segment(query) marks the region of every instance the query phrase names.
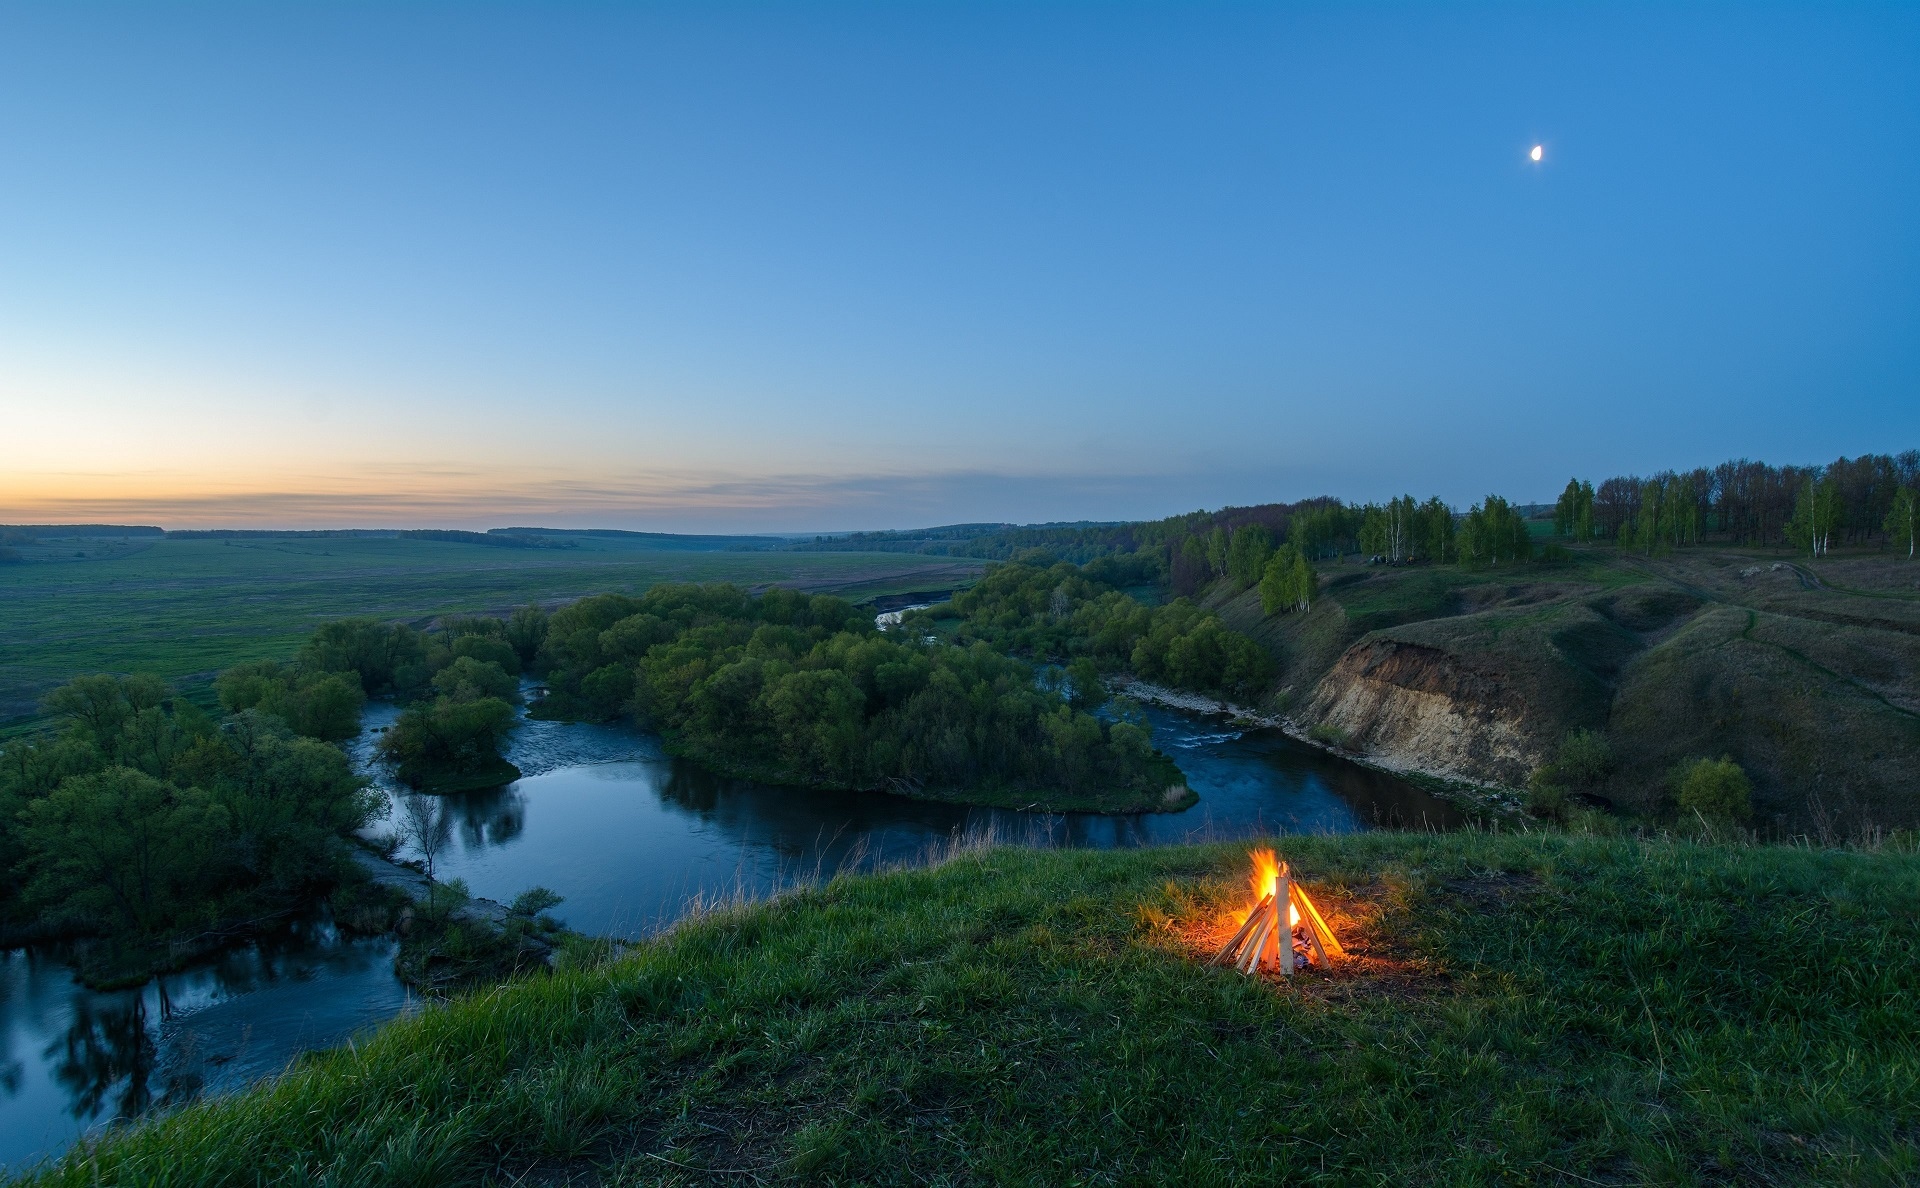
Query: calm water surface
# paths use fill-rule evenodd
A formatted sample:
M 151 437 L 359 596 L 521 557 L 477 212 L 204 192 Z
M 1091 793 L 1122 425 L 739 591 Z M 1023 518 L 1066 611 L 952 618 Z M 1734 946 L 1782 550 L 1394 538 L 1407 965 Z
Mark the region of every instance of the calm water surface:
M 807 792 L 726 779 L 665 755 L 656 739 L 626 728 L 527 721 L 508 752 L 524 777 L 505 788 L 426 800 L 439 813 L 436 875 L 464 879 L 474 894 L 503 901 L 534 885 L 549 887 L 566 899 L 555 913 L 582 932 L 639 937 L 670 923 L 695 899 L 758 895 L 838 871 L 918 859 L 960 838 L 987 835 L 1013 843 L 1104 848 L 1238 837 L 1270 832 L 1345 832 L 1385 825 L 1456 826 L 1458 811 L 1401 780 L 1336 759 L 1270 730 L 1240 734 L 1221 718 L 1148 706 L 1157 744 L 1180 764 L 1201 801 L 1182 813 L 1116 817 L 977 809 L 870 794 Z M 320 915 L 279 935 L 135 991 L 97 994 L 78 985 L 55 951 L 0 954 L 0 1165 L 17 1167 L 59 1151 L 92 1129 L 203 1093 L 227 1090 L 279 1071 L 304 1051 L 329 1047 L 409 1008 L 413 1000 L 392 973 L 393 941 L 345 939 Z M 365 763 L 376 729 L 397 716 L 394 706 L 374 704 L 355 754 Z M 389 786 L 396 808 L 374 831 L 393 831 L 402 790 Z

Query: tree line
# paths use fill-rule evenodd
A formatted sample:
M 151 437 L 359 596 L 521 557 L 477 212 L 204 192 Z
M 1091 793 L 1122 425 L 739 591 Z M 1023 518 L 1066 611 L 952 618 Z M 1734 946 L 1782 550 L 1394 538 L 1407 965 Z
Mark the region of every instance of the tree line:
M 1555 505 L 1555 533 L 1572 541 L 1608 541 L 1643 552 L 1656 553 L 1714 538 L 1745 546 L 1790 546 L 1821 556 L 1833 545 L 1882 544 L 1914 555 L 1916 530 L 1920 530 L 1920 450 L 1893 454 L 1867 454 L 1812 466 L 1776 466 L 1744 459 L 1682 472 L 1666 471 L 1650 476 L 1614 476 L 1597 484 L 1571 479 Z

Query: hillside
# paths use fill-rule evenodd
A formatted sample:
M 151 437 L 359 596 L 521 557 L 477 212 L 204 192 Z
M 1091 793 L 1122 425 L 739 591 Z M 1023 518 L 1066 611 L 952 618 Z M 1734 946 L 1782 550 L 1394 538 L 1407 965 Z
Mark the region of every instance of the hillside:
M 1216 590 L 1209 600 L 1228 623 L 1263 642 L 1282 665 L 1272 704 L 1306 722 L 1338 730 L 1353 749 L 1390 765 L 1510 786 L 1520 785 L 1572 729 L 1607 731 L 1619 761 L 1603 793 L 1620 806 L 1643 811 L 1658 807 L 1668 769 L 1681 760 L 1729 753 L 1752 775 L 1761 823 L 1792 831 L 1843 834 L 1867 828 L 1920 826 L 1912 773 L 1920 769 L 1920 567 L 1882 554 L 1823 559 L 1817 569 L 1775 553 L 1700 548 L 1653 559 L 1596 547 L 1566 563 L 1464 571 L 1453 567 L 1334 565 L 1323 570 L 1321 600 L 1306 614 L 1265 617 L 1253 591 Z
M 32 1181 L 44 1184 L 448 1183 L 959 1182 L 1692 1182 L 1896 1184 L 1920 1174 L 1920 1041 L 1910 1024 L 1920 986 L 1920 860 L 1912 856 L 1536 835 L 1374 833 L 1280 843 L 1356 955 L 1332 973 L 1256 981 L 1202 964 L 1245 896 L 1246 848 L 1236 844 L 1112 853 L 972 850 L 932 869 L 850 878 L 775 903 L 709 914 L 609 965 L 514 984 L 394 1023 L 363 1044 L 311 1058 L 271 1085 L 115 1134 Z

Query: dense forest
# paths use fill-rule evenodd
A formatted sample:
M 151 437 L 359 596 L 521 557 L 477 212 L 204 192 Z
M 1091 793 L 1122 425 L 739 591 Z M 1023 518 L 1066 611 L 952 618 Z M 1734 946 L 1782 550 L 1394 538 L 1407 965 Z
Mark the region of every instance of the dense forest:
M 1074 697 L 1037 679 L 1032 667 L 983 643 L 960 648 L 906 632 L 879 634 L 865 610 L 838 599 L 777 589 L 757 597 L 727 585 L 659 586 L 636 598 L 610 594 L 583 599 L 552 614 L 537 663 L 552 690 L 535 712 L 544 716 L 606 718 L 627 714 L 662 734 L 671 748 L 722 771 L 790 785 L 875 789 L 972 802 L 1100 811 L 1172 810 L 1193 801 L 1176 766 L 1153 749 L 1147 729 L 1127 721 L 1103 721 L 1086 710 L 1101 699 L 1090 687 Z

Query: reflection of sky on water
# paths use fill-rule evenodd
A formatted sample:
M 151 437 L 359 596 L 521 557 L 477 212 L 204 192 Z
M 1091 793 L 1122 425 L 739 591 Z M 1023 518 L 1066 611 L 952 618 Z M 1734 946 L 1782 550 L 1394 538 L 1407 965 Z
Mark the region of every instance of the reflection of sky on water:
M 63 1147 L 94 1127 L 189 1099 L 198 1093 L 236 1087 L 277 1072 L 301 1052 L 329 1047 L 405 1009 L 409 995 L 392 975 L 392 941 L 342 939 L 323 918 L 296 923 L 282 933 L 131 991 L 95 992 L 80 985 L 60 951 L 13 951 L 0 956 L 0 1166 L 16 1168 Z
M 1460 820 L 1450 807 L 1403 781 L 1334 758 L 1274 731 L 1238 732 L 1216 717 L 1148 706 L 1156 743 L 1179 763 L 1201 800 L 1185 813 L 1120 816 L 1022 813 L 917 801 L 881 794 L 804 791 L 727 779 L 661 753 L 655 740 L 618 727 L 565 727 L 540 722 L 516 738 L 510 758 L 530 774 L 506 788 L 437 798 L 448 840 L 436 856 L 436 874 L 464 880 L 475 894 L 505 902 L 532 885 L 547 886 L 567 899 L 557 913 L 582 932 L 642 935 L 677 917 L 693 899 L 757 894 L 845 869 L 919 860 L 956 838 L 987 835 L 1012 843 L 1103 848 L 1230 838 L 1268 832 L 1344 832 L 1387 824 L 1451 826 Z

